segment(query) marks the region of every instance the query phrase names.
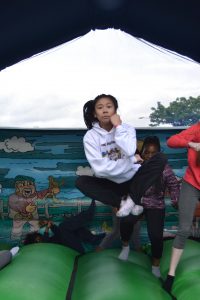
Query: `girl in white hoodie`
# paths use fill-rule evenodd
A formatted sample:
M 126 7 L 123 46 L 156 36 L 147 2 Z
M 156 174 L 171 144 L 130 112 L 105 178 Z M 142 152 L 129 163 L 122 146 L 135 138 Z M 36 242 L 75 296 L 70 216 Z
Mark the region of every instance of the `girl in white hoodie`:
M 118 103 L 114 96 L 102 94 L 98 96 L 93 100 L 88 101 L 83 107 L 84 119 L 88 130 L 83 139 L 85 154 L 88 161 L 96 176 L 79 176 L 76 181 L 76 186 L 82 193 L 91 198 L 116 208 L 116 215 L 119 217 L 125 217 L 131 214 L 136 216 L 141 214 L 143 210 L 140 201 L 145 192 L 157 179 L 162 173 L 167 160 L 164 154 L 159 153 L 141 165 L 141 156 L 135 155 L 136 149 L 136 132 L 135 128 L 122 122 L 121 118 L 117 113 Z

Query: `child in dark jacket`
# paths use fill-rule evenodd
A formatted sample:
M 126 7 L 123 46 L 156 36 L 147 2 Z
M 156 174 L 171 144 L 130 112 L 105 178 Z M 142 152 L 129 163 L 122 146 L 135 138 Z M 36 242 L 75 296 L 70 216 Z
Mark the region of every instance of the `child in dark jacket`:
M 43 225 L 47 227 L 46 228 L 43 236 L 40 232 L 35 232 L 27 234 L 24 241 L 24 245 L 41 242 L 62 244 L 63 245 L 71 248 L 77 251 L 82 254 L 85 252 L 83 242 L 89 243 L 93 245 L 97 245 L 105 236 L 104 233 L 96 235 L 92 234 L 86 226 L 93 219 L 95 210 L 95 203 L 94 199 L 91 203 L 90 207 L 86 210 L 74 216 L 67 218 L 57 226 L 51 221 L 43 221 Z M 53 233 L 51 237 L 49 232 L 50 228 Z
M 177 206 L 177 203 L 179 195 L 180 184 L 172 170 L 170 166 L 167 163 L 161 176 L 156 183 L 147 190 L 142 199 L 142 204 L 144 208 L 144 214 L 147 224 L 147 229 L 149 237 L 151 243 L 152 261 L 152 272 L 156 277 L 160 277 L 160 258 L 162 257 L 163 247 L 163 232 L 164 228 L 165 208 L 165 203 L 164 198 L 166 189 L 168 189 L 171 199 L 173 206 Z M 129 247 L 129 240 L 132 233 L 133 228 L 135 220 L 133 215 L 131 221 L 129 217 L 129 222 L 121 222 L 120 226 L 121 228 L 121 238 L 124 246 L 120 254 L 119 258 L 124 259 L 124 260 L 128 259 Z M 144 160 L 144 162 L 149 159 L 157 153 L 160 152 L 160 142 L 157 136 L 150 136 L 145 139 L 141 151 L 141 156 Z

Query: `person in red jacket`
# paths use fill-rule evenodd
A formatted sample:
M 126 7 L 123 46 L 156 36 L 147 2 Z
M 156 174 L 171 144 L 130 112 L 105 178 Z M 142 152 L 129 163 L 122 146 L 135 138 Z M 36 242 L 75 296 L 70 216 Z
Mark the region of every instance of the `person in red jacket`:
M 169 293 L 171 293 L 172 288 L 175 276 L 175 272 L 183 251 L 187 238 L 189 237 L 194 214 L 196 207 L 200 198 L 200 120 L 199 122 L 184 130 L 179 133 L 172 136 L 167 140 L 167 146 L 174 148 L 187 148 L 188 152 L 188 166 L 185 172 L 182 183 L 181 188 L 178 206 L 179 206 L 179 225 L 177 233 L 173 243 L 172 253 L 171 258 L 169 270 L 166 280 L 164 281 L 163 288 Z

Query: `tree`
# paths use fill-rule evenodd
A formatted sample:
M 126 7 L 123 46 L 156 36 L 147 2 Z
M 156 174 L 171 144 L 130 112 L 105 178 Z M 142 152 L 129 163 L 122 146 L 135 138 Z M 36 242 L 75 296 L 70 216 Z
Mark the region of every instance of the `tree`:
M 199 121 L 200 119 L 200 96 L 196 97 L 198 98 L 189 97 L 189 99 L 183 98 L 185 97 L 178 98 L 174 101 L 170 102 L 168 107 L 166 107 L 159 102 L 157 102 L 157 108 L 151 107 L 152 112 L 149 117 L 151 122 L 150 126 L 157 126 L 161 124 L 170 124 L 174 126 L 188 126 L 193 124 Z

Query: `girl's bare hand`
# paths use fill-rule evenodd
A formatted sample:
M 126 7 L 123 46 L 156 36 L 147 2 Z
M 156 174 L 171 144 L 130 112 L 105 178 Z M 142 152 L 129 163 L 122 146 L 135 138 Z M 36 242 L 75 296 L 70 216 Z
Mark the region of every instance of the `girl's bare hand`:
M 118 127 L 116 126 L 121 125 L 122 121 L 120 117 L 120 115 L 116 114 L 115 114 L 111 116 L 110 120 L 114 127 Z
M 193 142 L 189 142 L 188 145 L 196 151 L 200 151 L 200 143 Z
M 49 220 L 47 226 L 49 229 L 53 224 L 53 222 Z
M 139 154 L 135 154 L 136 162 L 137 163 L 138 163 L 142 164 L 144 160 L 143 160 Z

